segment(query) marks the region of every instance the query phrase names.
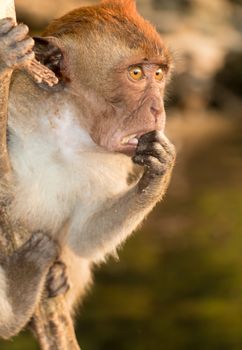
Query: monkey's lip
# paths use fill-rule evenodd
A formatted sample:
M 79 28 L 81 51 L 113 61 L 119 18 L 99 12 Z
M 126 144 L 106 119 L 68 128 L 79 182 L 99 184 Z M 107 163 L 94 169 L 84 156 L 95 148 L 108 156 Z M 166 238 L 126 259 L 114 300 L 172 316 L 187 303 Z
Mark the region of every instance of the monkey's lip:
M 135 132 L 137 133 L 130 134 L 126 136 L 120 135 L 116 135 L 119 137 L 115 138 L 119 140 L 116 144 L 115 151 L 123 153 L 129 156 L 133 156 L 138 145 L 140 137 L 145 134 L 154 130 L 156 130 L 155 126 L 154 128 L 149 128 L 137 131 Z
M 140 136 L 136 135 L 138 134 L 132 134 L 134 135 L 130 135 L 123 138 L 120 143 L 122 144 L 120 145 L 128 145 L 136 147 L 138 144 L 138 140 Z
M 116 151 L 123 153 L 129 156 L 133 156 L 136 149 L 138 145 L 139 139 L 142 135 L 146 133 L 148 131 L 144 131 L 140 132 L 136 132 L 138 133 L 127 135 L 129 136 L 122 137 L 117 148 L 116 147 Z

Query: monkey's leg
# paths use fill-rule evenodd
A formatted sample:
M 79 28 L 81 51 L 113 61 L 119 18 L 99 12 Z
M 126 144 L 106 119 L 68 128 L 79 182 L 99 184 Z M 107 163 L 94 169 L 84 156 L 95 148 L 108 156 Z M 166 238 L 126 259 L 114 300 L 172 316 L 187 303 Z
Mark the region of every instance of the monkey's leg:
M 151 132 L 141 137 L 133 161 L 144 168 L 143 175 L 137 184 L 127 192 L 117 198 L 105 203 L 100 211 L 91 216 L 88 221 L 83 227 L 82 232 L 78 232 L 78 221 L 74 220 L 69 241 L 71 248 L 79 255 L 93 259 L 97 259 L 104 254 L 110 252 L 124 240 L 142 221 L 155 205 L 163 196 L 167 188 L 170 178 L 175 159 L 175 148 L 161 132 Z
M 32 236 L 25 244 L 8 257 L 4 257 L 0 265 L 0 277 L 3 285 L 1 285 L 0 303 L 2 306 L 1 310 L 0 329 L 0 337 L 7 339 L 15 335 L 26 325 L 33 313 L 40 299 L 48 270 L 50 266 L 56 258 L 59 252 L 58 245 L 46 235 L 41 232 L 35 232 Z

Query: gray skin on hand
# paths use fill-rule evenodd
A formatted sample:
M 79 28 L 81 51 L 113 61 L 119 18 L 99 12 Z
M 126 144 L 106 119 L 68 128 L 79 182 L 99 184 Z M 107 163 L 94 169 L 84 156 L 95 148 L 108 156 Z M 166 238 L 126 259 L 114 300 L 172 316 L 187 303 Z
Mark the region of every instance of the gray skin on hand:
M 140 137 L 138 145 L 135 154 L 133 158 L 134 163 L 144 167 L 144 173 L 138 184 L 139 191 L 143 191 L 154 184 L 157 186 L 163 179 L 166 174 L 170 174 L 174 164 L 176 155 L 175 147 L 162 132 L 156 131 L 152 131 Z
M 28 36 L 29 28 L 24 24 L 16 25 L 13 19 L 9 18 L 5 18 L 0 20 L 0 64 L 7 67 L 15 69 L 15 68 L 20 67 L 28 62 L 33 60 L 34 56 L 32 49 L 34 45 L 34 40 Z

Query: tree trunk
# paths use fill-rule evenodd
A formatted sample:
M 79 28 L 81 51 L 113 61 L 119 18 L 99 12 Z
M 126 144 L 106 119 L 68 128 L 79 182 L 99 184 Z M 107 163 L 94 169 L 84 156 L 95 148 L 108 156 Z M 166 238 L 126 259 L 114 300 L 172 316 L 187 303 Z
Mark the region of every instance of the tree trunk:
M 8 204 L 11 199 L 11 166 L 8 154 L 6 137 L 7 127 L 7 111 L 10 81 L 12 73 L 12 69 L 8 69 L 3 75 L 0 75 L 0 186 L 3 190 L 0 193 L 5 193 L 4 197 L 0 198 L 0 223 L 2 230 L 0 241 L 1 248 L 8 256 L 17 248 L 27 241 L 32 234 L 23 227 L 12 223 L 11 218 L 8 213 Z M 67 308 L 63 295 L 55 298 L 49 299 L 44 297 L 34 314 L 31 323 L 31 329 L 36 336 L 42 350 L 78 350 L 80 349 L 76 340 L 72 319 Z M 34 59 L 31 63 L 22 68 L 28 72 L 37 83 L 43 82 L 51 86 L 57 83 L 58 81 L 53 72 L 49 70 Z M 9 17 L 16 19 L 14 0 L 0 0 L 0 18 Z

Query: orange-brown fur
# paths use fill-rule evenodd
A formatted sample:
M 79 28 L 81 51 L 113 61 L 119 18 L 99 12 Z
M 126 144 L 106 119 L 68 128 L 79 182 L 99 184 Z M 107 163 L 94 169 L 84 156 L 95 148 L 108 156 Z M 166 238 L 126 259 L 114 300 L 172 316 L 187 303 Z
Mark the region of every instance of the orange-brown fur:
M 90 7 L 85 7 L 74 10 L 62 17 L 61 20 L 54 20 L 47 28 L 43 34 L 44 36 L 55 35 L 53 36 L 72 35 L 78 35 L 80 40 L 84 39 L 84 45 L 86 36 L 90 32 L 98 38 L 102 38 L 102 34 L 106 35 L 109 31 L 119 42 L 119 40 L 125 43 L 125 45 L 131 49 L 141 49 L 147 56 L 147 58 L 158 55 L 164 57 L 164 64 L 170 64 L 171 58 L 161 38 L 151 24 L 138 14 L 133 1 L 105 1 L 101 4 Z

